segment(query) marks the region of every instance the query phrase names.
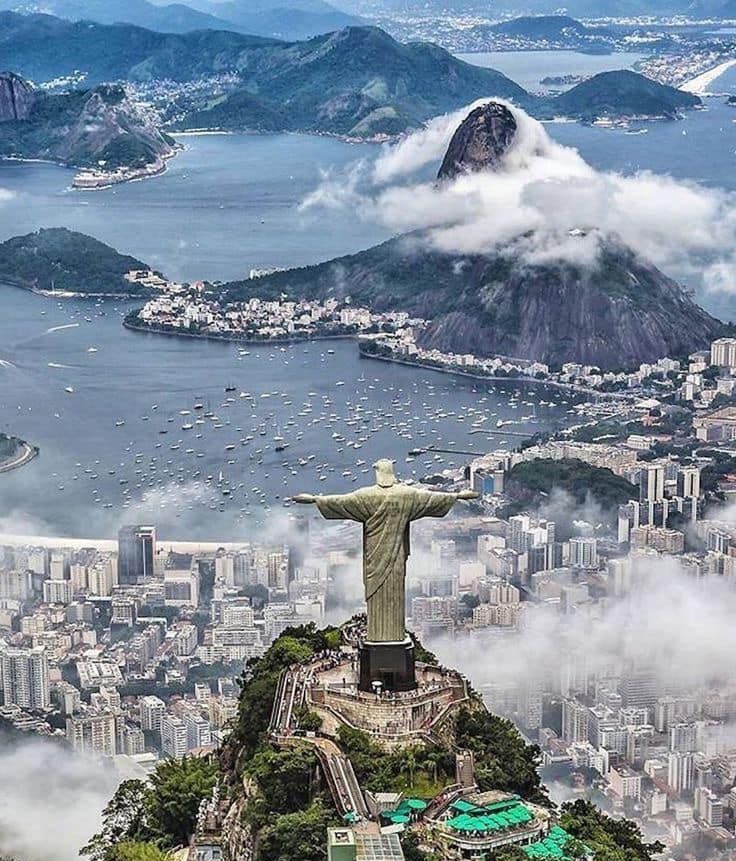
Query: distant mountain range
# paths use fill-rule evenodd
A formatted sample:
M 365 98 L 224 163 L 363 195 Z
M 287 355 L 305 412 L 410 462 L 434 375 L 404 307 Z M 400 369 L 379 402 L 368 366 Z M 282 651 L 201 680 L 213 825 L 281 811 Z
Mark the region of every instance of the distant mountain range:
M 146 0 L 44 0 L 38 3 L 25 0 L 0 0 L 0 10 L 47 13 L 71 21 L 92 21 L 103 24 L 126 23 L 160 32 L 181 33 L 202 29 L 226 30 L 289 40 L 297 40 L 359 24 L 361 20 L 355 16 L 344 13 L 323 0 L 228 0 L 220 3 L 203 0 L 199 2 L 155 4 Z
M 174 141 L 140 116 L 120 86 L 100 85 L 92 90 L 53 95 L 34 89 L 27 81 L 12 73 L 0 73 L 0 157 L 15 157 L 51 160 L 75 167 L 97 167 L 101 161 L 107 170 L 123 167 L 140 168 L 173 154 Z
M 402 310 L 431 321 L 419 338 L 422 346 L 451 352 L 509 356 L 558 364 L 570 361 L 610 367 L 628 367 L 666 355 L 681 355 L 703 347 L 724 330 L 722 324 L 693 302 L 687 291 L 614 237 L 601 234 L 596 237 L 599 251 L 596 262 L 588 264 L 563 259 L 534 264 L 509 247 L 489 248 L 484 254 L 451 253 L 438 250 L 420 230 L 356 254 L 312 266 L 275 273 L 253 281 L 234 282 L 223 287 L 224 301 L 242 301 L 254 295 L 320 298 L 350 296 L 354 302 L 378 310 Z M 454 134 L 439 173 L 439 181 L 452 180 L 458 173 L 496 169 L 513 145 L 518 127 L 511 111 L 501 104 L 491 103 L 470 113 Z M 580 242 L 590 230 L 578 232 Z
M 548 15 L 557 13 L 563 7 L 568 15 L 589 18 L 644 16 L 667 17 L 682 13 L 691 18 L 698 17 L 706 18 L 713 17 L 731 18 L 736 17 L 736 0 L 570 0 L 562 6 L 552 0 L 496 0 L 491 7 L 488 0 L 338 0 L 340 6 L 349 12 L 389 18 L 395 16 L 437 17 L 451 13 L 484 16 L 508 14 L 525 15 Z
M 164 79 L 185 82 L 229 72 L 243 82 L 221 95 L 187 103 L 177 114 L 177 129 L 214 128 L 229 130 L 308 131 L 363 138 L 396 134 L 418 126 L 431 117 L 455 109 L 482 97 L 506 97 L 542 118 L 561 114 L 589 120 L 602 112 L 614 116 L 639 115 L 672 116 L 676 110 L 698 105 L 698 99 L 624 71 L 599 75 L 555 100 L 535 98 L 498 71 L 465 63 L 433 44 L 416 42 L 402 45 L 377 27 L 353 27 L 300 42 L 285 42 L 223 31 L 196 31 L 184 34 L 166 34 L 127 25 L 105 25 L 66 21 L 50 16 L 0 13 L 0 55 L 10 68 L 37 82 L 67 76 L 78 69 L 86 73 L 86 83 L 120 80 L 143 82 Z

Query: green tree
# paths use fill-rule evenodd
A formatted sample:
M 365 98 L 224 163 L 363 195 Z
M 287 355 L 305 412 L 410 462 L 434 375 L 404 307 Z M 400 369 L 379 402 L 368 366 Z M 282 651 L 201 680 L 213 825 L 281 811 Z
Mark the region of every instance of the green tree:
M 481 791 L 500 789 L 516 793 L 533 802 L 548 804 L 549 800 L 540 779 L 537 769 L 541 753 L 537 746 L 527 745 L 511 721 L 494 715 L 483 709 L 470 710 L 466 708 L 461 711 L 456 721 L 456 738 L 458 746 L 474 751 L 476 763 L 476 777 Z
M 304 810 L 276 817 L 272 822 L 262 829 L 259 836 L 259 861 L 324 861 L 325 857 L 326 828 L 338 824 L 334 812 L 326 808 L 320 803 L 314 803 Z
M 300 745 L 283 749 L 268 748 L 258 751 L 247 766 L 247 773 L 256 780 L 264 797 L 265 807 L 269 814 L 282 814 L 295 812 L 307 808 L 312 801 L 312 790 L 313 778 L 318 767 L 318 760 L 311 746 L 305 743 Z
M 612 819 L 590 802 L 582 800 L 577 801 L 563 805 L 559 824 L 576 840 L 583 843 L 593 851 L 596 861 L 652 861 L 653 857 L 664 850 L 664 846 L 658 842 L 646 843 L 638 826 L 629 819 Z
M 165 849 L 186 845 L 195 828 L 198 809 L 202 800 L 210 796 L 217 779 L 216 767 L 209 758 L 187 756 L 180 760 L 165 760 L 156 767 L 146 791 L 145 806 L 147 821 L 158 843 Z
M 126 841 L 111 848 L 109 857 L 111 861 L 171 861 L 171 855 L 158 847 L 154 844 L 141 842 L 130 841 Z
M 153 835 L 147 824 L 146 801 L 147 788 L 145 782 L 138 780 L 128 780 L 122 782 L 104 809 L 102 815 L 102 827 L 81 850 L 80 854 L 88 856 L 93 861 L 112 861 L 111 850 L 124 841 L 145 841 Z
M 320 730 L 323 722 L 321 717 L 315 712 L 304 706 L 295 711 L 295 715 L 299 729 L 308 732 L 316 732 Z

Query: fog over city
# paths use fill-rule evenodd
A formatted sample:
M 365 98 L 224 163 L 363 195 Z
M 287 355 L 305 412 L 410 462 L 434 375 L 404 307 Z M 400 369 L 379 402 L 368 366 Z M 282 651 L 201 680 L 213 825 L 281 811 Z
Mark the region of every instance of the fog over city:
M 112 767 L 101 765 L 99 761 L 52 742 L 30 739 L 10 743 L 5 740 L 0 748 L 0 773 L 2 777 L 2 789 L 0 793 L 0 854 L 23 861 L 75 861 L 79 856 L 79 850 L 99 828 L 101 813 L 119 782 L 119 778 Z

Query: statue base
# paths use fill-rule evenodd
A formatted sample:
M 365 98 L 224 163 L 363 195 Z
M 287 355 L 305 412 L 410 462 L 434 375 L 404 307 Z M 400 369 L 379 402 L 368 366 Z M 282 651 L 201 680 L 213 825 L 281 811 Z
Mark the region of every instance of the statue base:
M 359 689 L 364 692 L 375 693 L 379 691 L 399 692 L 415 690 L 417 687 L 413 641 L 408 637 L 404 642 L 363 642 L 359 649 Z

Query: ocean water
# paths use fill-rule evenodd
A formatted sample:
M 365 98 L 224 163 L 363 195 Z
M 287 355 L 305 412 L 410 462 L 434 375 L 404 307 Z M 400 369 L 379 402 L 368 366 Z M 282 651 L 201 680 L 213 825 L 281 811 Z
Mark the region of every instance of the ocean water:
M 490 52 L 459 54 L 459 58 L 469 63 L 498 70 L 531 92 L 547 92 L 553 89 L 560 90 L 566 87 L 551 87 L 541 84 L 541 79 L 549 76 L 578 75 L 590 75 L 605 71 L 633 68 L 645 55 L 633 52 L 624 52 L 600 55 L 590 54 L 569 50 L 564 51 Z
M 505 440 L 470 433 L 473 415 L 487 414 L 489 428 L 499 419 L 526 420 L 518 428 L 530 432 L 568 419 L 569 404 L 538 405 L 553 398 L 540 390 L 513 399 L 513 390 L 358 358 L 354 343 L 340 342 L 283 348 L 257 347 L 240 354 L 236 346 L 131 333 L 120 327 L 123 303 L 72 300 L 61 302 L 0 286 L 0 429 L 20 435 L 41 446 L 41 456 L 25 468 L 0 476 L 0 529 L 105 536 L 126 521 L 153 519 L 168 537 L 237 538 L 283 509 L 284 496 L 301 491 L 334 491 L 370 480 L 369 465 L 378 456 L 396 457 L 402 475 L 412 476 L 462 462 L 464 455 L 432 454 L 407 462 L 409 450 L 429 444 L 457 451 L 480 451 Z M 351 214 L 303 208 L 304 199 L 323 179 L 379 152 L 377 145 L 351 145 L 329 138 L 294 135 L 259 136 L 235 135 L 184 137 L 185 149 L 161 177 L 99 191 L 70 191 L 70 170 L 47 164 L 0 163 L 0 239 L 45 226 L 68 226 L 91 234 L 177 278 L 227 279 L 245 276 L 251 267 L 305 265 L 359 250 L 389 237 L 386 229 Z M 548 124 L 552 137 L 577 149 L 595 167 L 626 172 L 650 170 L 729 190 L 736 186 L 736 113 L 719 95 L 681 122 L 652 122 L 641 135 L 574 124 Z M 587 71 L 548 51 L 542 56 L 502 55 L 537 76 Z M 701 303 L 725 319 L 736 318 L 736 304 L 731 296 L 700 295 Z M 220 419 L 183 430 L 195 417 L 194 402 L 207 403 Z M 274 452 L 274 436 L 283 436 L 290 446 L 282 453 Z M 725 74 L 718 86 L 731 86 Z
M 0 427 L 34 442 L 42 454 L 24 468 L 0 475 L 0 532 L 63 534 L 96 537 L 111 536 L 122 522 L 154 521 L 165 537 L 240 540 L 284 513 L 284 497 L 303 491 L 333 492 L 373 482 L 371 463 L 380 457 L 395 457 L 399 474 L 410 479 L 463 463 L 469 453 L 519 444 L 507 431 L 532 433 L 569 419 L 567 397 L 532 385 L 522 392 L 513 384 L 495 386 L 439 373 L 360 358 L 353 341 L 335 341 L 286 346 L 249 346 L 128 332 L 120 324 L 128 304 L 74 299 L 59 302 L 11 287 L 0 287 L 3 309 L 0 325 Z M 485 414 L 485 430 L 495 432 L 498 420 L 517 422 L 494 436 L 471 424 Z M 411 449 L 431 447 L 449 450 L 408 459 Z M 276 437 L 282 437 L 287 448 L 276 453 Z
M 49 164 L 0 163 L 0 240 L 43 227 L 62 226 L 88 233 L 165 271 L 169 277 L 189 280 L 245 278 L 252 267 L 289 267 L 361 250 L 385 237 L 385 232 L 369 224 L 299 208 L 306 194 L 318 185 L 322 177 L 360 159 L 374 156 L 376 146 L 348 144 L 331 138 L 302 135 L 209 135 L 181 137 L 185 150 L 170 162 L 165 175 L 101 190 L 81 191 L 70 189 L 73 171 Z

